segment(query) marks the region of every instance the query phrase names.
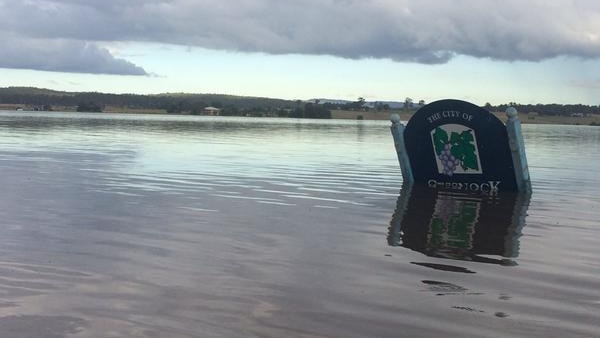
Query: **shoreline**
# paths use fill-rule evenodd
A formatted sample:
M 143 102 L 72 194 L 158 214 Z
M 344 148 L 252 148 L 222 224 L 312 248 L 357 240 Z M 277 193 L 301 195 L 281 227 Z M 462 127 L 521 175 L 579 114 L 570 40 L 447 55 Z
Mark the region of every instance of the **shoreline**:
M 600 125 L 600 115 L 592 115 L 585 117 L 563 116 L 539 115 L 520 113 L 519 118 L 522 124 L 544 124 L 567 125 L 581 125 L 596 126 Z M 365 120 L 389 120 L 389 116 L 394 113 L 399 115 L 401 121 L 408 121 L 415 111 L 408 112 L 395 110 L 389 111 L 383 111 L 379 112 L 373 111 L 364 112 L 360 111 L 352 111 L 332 110 L 332 118 L 337 119 L 358 119 L 359 114 Z M 491 112 L 504 123 L 506 123 L 507 119 L 505 112 Z
M 586 117 L 564 116 L 537 115 L 522 113 L 518 115 L 522 124 L 544 124 L 567 125 L 577 125 L 600 126 L 600 115 L 591 115 Z M 399 114 L 401 121 L 408 121 L 415 111 L 406 112 L 402 110 L 376 111 L 359 111 L 331 110 L 331 119 L 352 120 L 384 120 L 389 121 L 391 114 Z M 148 109 L 126 108 L 108 106 L 101 112 L 97 112 L 97 114 L 107 113 L 116 114 L 141 114 L 164 115 L 191 115 L 189 114 L 169 114 L 163 109 Z M 42 112 L 47 112 L 47 111 L 18 110 L 19 105 L 9 104 L 0 104 L 0 111 Z M 74 107 L 56 107 L 57 109 L 48 112 L 76 112 Z M 502 112 L 491 112 L 503 122 L 507 120 L 506 114 Z M 267 117 L 278 117 L 276 116 L 264 116 Z M 279 117 L 283 119 L 289 117 Z

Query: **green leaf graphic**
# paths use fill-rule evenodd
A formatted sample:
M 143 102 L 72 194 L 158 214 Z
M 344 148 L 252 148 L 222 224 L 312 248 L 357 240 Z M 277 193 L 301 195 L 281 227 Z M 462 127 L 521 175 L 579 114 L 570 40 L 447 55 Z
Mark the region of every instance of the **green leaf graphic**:
M 464 156 L 464 150 L 462 144 L 459 142 L 455 142 L 457 143 L 452 143 L 450 151 L 453 156 L 461 161 L 463 161 L 462 160 Z M 451 133 L 454 135 L 459 135 L 456 133 Z
M 434 141 L 434 145 L 437 156 L 438 155 L 443 151 L 444 147 L 444 145 L 448 143 L 448 135 L 446 131 L 438 127 L 437 127 L 434 132 L 433 137 Z
M 464 158 L 463 161 L 463 166 L 468 169 L 470 168 L 471 169 L 478 170 L 477 158 L 475 154 L 473 153 L 467 153 Z
M 474 138 L 472 134 L 472 130 L 466 130 L 461 133 L 461 137 L 465 143 L 470 143 L 474 141 Z
M 434 133 L 435 144 L 435 148 L 438 155 L 442 152 L 446 143 L 450 143 L 450 152 L 455 158 L 459 160 L 461 168 L 465 171 L 470 169 L 479 170 L 478 159 L 476 152 L 476 148 L 474 144 L 475 139 L 472 130 L 466 130 L 459 133 L 457 132 L 452 132 L 448 138 L 448 133 L 438 127 Z
M 458 133 L 454 132 L 452 132 L 450 138 L 450 143 L 453 144 L 457 144 L 461 142 L 461 137 Z

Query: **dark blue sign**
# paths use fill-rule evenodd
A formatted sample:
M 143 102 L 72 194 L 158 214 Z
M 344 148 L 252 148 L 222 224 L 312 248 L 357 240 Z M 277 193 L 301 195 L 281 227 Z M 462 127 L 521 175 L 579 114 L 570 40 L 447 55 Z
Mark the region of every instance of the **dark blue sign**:
M 440 100 L 427 105 L 417 111 L 408 122 L 404 131 L 404 142 L 415 184 L 441 189 L 468 192 L 496 193 L 500 191 L 518 191 L 513 162 L 506 125 L 495 116 L 486 110 L 468 102 L 457 100 Z

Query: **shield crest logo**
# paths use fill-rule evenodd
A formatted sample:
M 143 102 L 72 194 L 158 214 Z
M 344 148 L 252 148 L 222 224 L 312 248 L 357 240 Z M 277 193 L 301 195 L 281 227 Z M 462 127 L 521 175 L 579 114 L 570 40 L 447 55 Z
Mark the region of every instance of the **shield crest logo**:
M 457 174 L 482 174 L 482 170 L 475 132 L 474 130 L 463 125 L 457 124 L 445 124 L 437 127 L 431 131 L 432 142 L 438 171 L 439 174 L 450 176 Z

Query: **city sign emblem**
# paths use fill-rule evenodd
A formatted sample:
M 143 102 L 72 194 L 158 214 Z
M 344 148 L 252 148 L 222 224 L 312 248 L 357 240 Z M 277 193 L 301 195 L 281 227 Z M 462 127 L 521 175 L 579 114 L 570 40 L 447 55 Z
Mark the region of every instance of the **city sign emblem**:
M 503 191 L 531 191 L 529 176 L 520 126 L 520 122 L 514 109 L 508 111 L 508 120 L 506 125 L 496 116 L 483 108 L 467 102 L 458 100 L 441 100 L 429 104 L 419 109 L 410 119 L 404 128 L 397 115 L 393 117 L 392 132 L 402 172 L 404 182 L 426 186 L 430 188 L 467 192 L 496 193 Z
M 433 150 L 435 154 L 438 173 L 448 176 L 452 176 L 455 174 L 482 174 L 475 132 L 466 126 L 458 124 L 445 124 L 438 127 L 431 131 Z

